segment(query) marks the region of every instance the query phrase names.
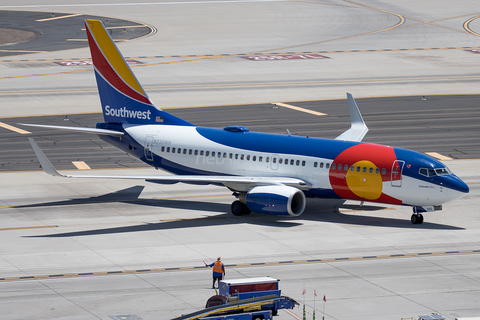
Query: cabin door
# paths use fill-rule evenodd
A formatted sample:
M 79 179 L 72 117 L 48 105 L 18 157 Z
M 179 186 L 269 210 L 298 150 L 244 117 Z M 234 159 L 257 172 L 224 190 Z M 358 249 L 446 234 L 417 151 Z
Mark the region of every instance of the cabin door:
M 401 187 L 402 185 L 402 173 L 405 162 L 400 160 L 395 160 L 392 167 L 391 176 L 391 183 L 393 187 Z
M 147 136 L 145 140 L 144 152 L 146 160 L 151 161 L 153 161 L 153 155 L 152 150 L 154 137 L 150 136 Z

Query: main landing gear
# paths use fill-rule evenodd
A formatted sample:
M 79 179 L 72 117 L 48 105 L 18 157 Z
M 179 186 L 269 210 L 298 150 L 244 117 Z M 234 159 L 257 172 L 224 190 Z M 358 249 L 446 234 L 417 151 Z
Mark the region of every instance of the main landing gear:
M 251 213 L 251 210 L 243 203 L 238 200 L 235 200 L 231 205 L 231 211 L 233 215 L 239 216 L 249 214 Z

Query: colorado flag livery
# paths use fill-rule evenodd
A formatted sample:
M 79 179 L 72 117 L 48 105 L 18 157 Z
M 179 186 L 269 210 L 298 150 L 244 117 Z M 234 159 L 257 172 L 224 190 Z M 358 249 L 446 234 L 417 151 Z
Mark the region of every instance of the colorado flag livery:
M 86 26 L 105 122 L 97 124 L 97 128 L 54 127 L 61 129 L 74 130 L 98 134 L 102 140 L 154 167 L 163 169 L 176 175 L 116 176 L 78 175 L 62 174 L 57 172 L 32 138 L 32 146 L 44 170 L 51 175 L 74 178 L 121 179 L 141 179 L 156 183 L 173 183 L 214 184 L 226 186 L 237 199 L 231 204 L 231 211 L 235 216 L 255 212 L 275 215 L 298 216 L 306 209 L 306 198 L 320 198 L 365 201 L 397 205 L 411 206 L 414 210 L 410 221 L 415 224 L 424 222 L 422 212 L 430 212 L 440 209 L 443 203 L 460 197 L 469 192 L 469 187 L 442 163 L 424 154 L 400 148 L 361 142 L 368 129 L 351 94 L 347 93 L 347 100 L 351 121 L 351 127 L 335 139 L 328 139 L 252 132 L 242 126 L 229 126 L 222 129 L 198 127 L 155 107 L 150 100 L 101 22 L 96 20 L 86 20 Z

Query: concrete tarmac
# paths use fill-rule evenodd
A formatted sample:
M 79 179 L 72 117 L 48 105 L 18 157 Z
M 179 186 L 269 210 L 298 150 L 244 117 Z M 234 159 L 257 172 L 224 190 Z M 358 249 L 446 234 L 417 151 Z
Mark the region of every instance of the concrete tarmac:
M 399 319 L 437 312 L 448 318 L 480 316 L 479 221 L 480 162 L 476 158 L 475 96 L 468 103 L 459 99 L 440 108 L 431 103 L 430 112 L 442 111 L 442 126 L 431 125 L 429 112 L 417 113 L 413 120 L 441 142 L 452 138 L 448 118 L 455 118 L 453 127 L 466 126 L 455 138 L 462 152 L 448 154 L 457 159 L 470 147 L 469 159 L 444 162 L 472 188 L 468 196 L 445 205 L 443 211 L 427 214 L 422 225 L 410 224 L 411 208 L 346 202 L 336 211 L 333 202 L 312 203 L 302 216 L 290 219 L 259 215 L 235 217 L 228 211 L 233 198 L 225 188 L 184 185 L 161 185 L 127 181 L 99 181 L 53 178 L 41 172 L 0 172 L 0 308 L 5 319 L 168 319 L 202 308 L 211 294 L 211 271 L 201 265 L 222 255 L 229 279 L 269 275 L 281 279 L 282 293 L 306 304 L 309 318 L 315 307 L 317 319 L 325 313 L 325 319 Z M 295 117 L 303 118 L 304 114 L 281 109 L 282 114 L 272 115 L 271 103 L 300 101 L 299 106 L 315 109 L 308 101 L 344 98 L 346 90 L 357 97 L 425 96 L 444 94 L 480 94 L 478 71 L 480 56 L 476 52 L 480 30 L 476 1 L 401 1 L 354 2 L 350 1 L 219 1 L 123 2 L 106 1 L 90 4 L 68 1 L 45 0 L 40 3 L 28 0 L 0 6 L 0 10 L 91 15 L 134 21 L 157 28 L 158 32 L 149 37 L 117 44 L 125 56 L 143 63 L 132 69 L 158 107 L 226 106 L 219 110 L 240 112 L 235 120 L 250 120 L 232 105 L 262 103 L 270 121 L 280 121 L 279 131 Z M 77 49 L 3 57 L 0 63 L 0 115 L 5 118 L 60 115 L 62 124 L 64 115 L 98 112 L 99 101 L 90 65 L 63 66 L 55 62 L 89 59 L 88 48 Z M 386 131 L 386 117 L 391 114 L 408 124 L 408 114 L 399 112 L 397 104 L 375 102 L 362 111 L 384 125 L 383 134 L 375 135 L 375 120 L 369 124 L 373 138 L 401 142 L 413 149 L 424 133 L 411 131 L 406 140 L 401 131 Z M 332 103 L 336 115 L 324 136 L 340 134 L 348 120 L 346 106 L 339 109 Z M 152 169 L 99 169 L 96 174 L 151 174 Z M 276 59 L 290 55 L 322 54 L 326 59 Z M 289 313 L 281 310 L 277 319 L 301 319 L 301 308 Z M 20 134 L 1 129 L 2 142 L 19 139 Z M 312 121 L 297 121 L 299 134 L 308 134 Z M 245 55 L 269 57 L 266 61 L 245 59 Z

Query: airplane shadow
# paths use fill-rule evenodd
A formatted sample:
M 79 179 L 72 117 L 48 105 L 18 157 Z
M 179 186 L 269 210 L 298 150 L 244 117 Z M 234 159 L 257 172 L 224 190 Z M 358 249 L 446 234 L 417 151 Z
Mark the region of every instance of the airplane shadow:
M 344 204 L 342 200 L 319 200 L 313 208 L 312 204 L 300 217 L 286 217 L 252 213 L 244 216 L 233 216 L 230 212 L 230 204 L 225 204 L 190 200 L 168 199 L 138 199 L 144 188 L 143 186 L 136 186 L 96 197 L 80 198 L 62 201 L 16 206 L 18 208 L 50 207 L 97 203 L 126 203 L 144 206 L 213 212 L 220 213 L 216 215 L 189 219 L 171 219 L 154 223 L 144 223 L 136 225 L 61 233 L 37 236 L 25 236 L 29 238 L 48 237 L 70 237 L 111 234 L 160 230 L 164 230 L 211 226 L 213 225 L 222 226 L 235 225 L 240 223 L 285 228 L 289 228 L 303 225 L 302 221 L 315 221 L 331 223 L 395 228 L 418 229 L 459 230 L 464 230 L 464 228 L 447 225 L 426 222 L 418 225 L 411 224 L 410 219 L 400 219 L 385 217 L 342 213 L 337 209 L 341 208 L 359 211 L 380 211 L 386 208 L 372 205 L 367 206 L 351 205 Z

